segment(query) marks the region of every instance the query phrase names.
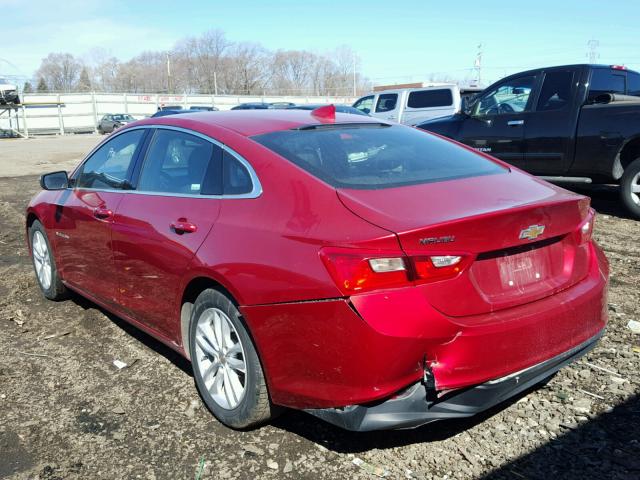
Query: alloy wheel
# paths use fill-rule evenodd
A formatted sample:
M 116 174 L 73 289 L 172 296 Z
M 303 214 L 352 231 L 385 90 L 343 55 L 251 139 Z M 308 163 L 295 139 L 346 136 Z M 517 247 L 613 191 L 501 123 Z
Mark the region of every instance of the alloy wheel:
M 52 279 L 52 269 L 50 253 L 44 236 L 40 231 L 35 231 L 32 238 L 32 251 L 36 273 L 38 279 L 42 288 L 47 291 L 50 288 Z
M 216 308 L 208 308 L 202 312 L 196 324 L 195 341 L 196 345 L 195 358 L 196 365 L 202 377 L 203 382 L 207 391 L 218 405 L 227 410 L 231 410 L 237 407 L 244 397 L 247 383 L 245 353 L 238 333 L 232 322 L 224 312 Z

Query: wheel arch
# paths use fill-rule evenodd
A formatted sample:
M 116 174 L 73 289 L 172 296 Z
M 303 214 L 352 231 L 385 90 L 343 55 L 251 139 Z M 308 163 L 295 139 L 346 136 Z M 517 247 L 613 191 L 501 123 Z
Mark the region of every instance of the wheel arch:
M 640 133 L 628 139 L 621 148 L 614 162 L 613 174 L 614 180 L 620 180 L 627 166 L 636 159 L 640 157 Z
M 183 289 L 180 304 L 180 331 L 182 347 L 187 358 L 191 359 L 189 344 L 189 332 L 192 308 L 195 301 L 199 294 L 208 288 L 217 290 L 224 294 L 238 307 L 238 303 L 232 292 L 221 283 L 210 276 L 198 275 L 190 280 Z

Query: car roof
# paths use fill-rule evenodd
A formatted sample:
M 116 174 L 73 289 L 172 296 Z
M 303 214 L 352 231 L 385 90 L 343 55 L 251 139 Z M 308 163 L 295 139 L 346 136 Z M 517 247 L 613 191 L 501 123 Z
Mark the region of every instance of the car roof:
M 374 124 L 387 123 L 378 118 L 344 113 L 336 113 L 335 120 L 313 116 L 313 111 L 293 109 L 268 109 L 266 110 L 235 110 L 211 112 L 204 111 L 170 116 L 144 119 L 136 125 L 146 124 L 169 125 L 191 129 L 205 133 L 211 127 L 218 127 L 233 131 L 244 136 L 251 136 L 278 131 L 294 129 L 306 126 L 319 125 L 330 123 L 370 123 Z

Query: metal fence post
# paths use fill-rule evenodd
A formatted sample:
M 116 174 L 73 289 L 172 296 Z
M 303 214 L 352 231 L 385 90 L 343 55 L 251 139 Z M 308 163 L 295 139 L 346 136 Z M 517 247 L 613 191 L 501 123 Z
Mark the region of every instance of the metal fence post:
M 26 115 L 26 108 L 24 104 L 22 106 L 23 127 L 24 132 L 24 136 L 25 138 L 29 138 L 29 134 L 28 129 Z
M 94 133 L 98 133 L 98 121 L 97 104 L 95 94 L 95 92 L 92 92 L 92 106 L 94 122 Z
M 57 94 L 57 107 L 58 111 L 59 127 L 59 131 L 60 135 L 65 135 L 64 124 L 62 113 L 61 104 L 61 99 L 60 94 Z

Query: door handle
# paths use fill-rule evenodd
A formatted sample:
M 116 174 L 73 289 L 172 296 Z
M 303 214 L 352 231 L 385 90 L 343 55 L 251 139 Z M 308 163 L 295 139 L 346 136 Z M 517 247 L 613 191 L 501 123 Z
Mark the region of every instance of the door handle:
M 507 124 L 509 126 L 520 126 L 525 124 L 524 120 L 510 120 L 512 121 L 508 121 Z
M 94 209 L 93 213 L 94 217 L 101 220 L 105 220 L 109 219 L 114 216 L 113 215 L 113 211 L 109 209 L 100 207 L 98 207 Z
M 178 234 L 193 233 L 197 231 L 197 227 L 194 223 L 189 222 L 185 219 L 178 219 L 177 221 L 170 224 L 170 228 Z

